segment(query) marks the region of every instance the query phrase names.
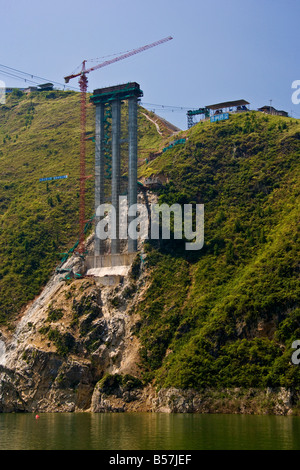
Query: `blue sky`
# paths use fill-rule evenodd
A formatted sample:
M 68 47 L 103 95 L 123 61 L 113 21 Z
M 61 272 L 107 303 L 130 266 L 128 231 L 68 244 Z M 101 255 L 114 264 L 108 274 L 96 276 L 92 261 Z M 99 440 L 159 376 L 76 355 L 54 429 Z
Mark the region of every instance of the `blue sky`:
M 300 46 L 299 35 L 300 0 L 150 0 L 82 0 L 29 0 L 0 0 L 1 40 L 0 64 L 63 84 L 63 77 L 73 72 L 84 59 L 100 59 L 94 62 L 88 62 L 87 67 L 107 60 L 102 57 L 134 49 L 170 35 L 174 40 L 89 74 L 89 90 L 131 81 L 138 81 L 144 93 L 142 101 L 148 109 L 152 109 L 181 128 L 186 129 L 186 110 L 228 100 L 245 99 L 251 103 L 251 110 L 272 102 L 273 107 L 286 110 L 300 119 L 300 106 L 292 103 L 292 81 L 300 80 L 299 59 Z M 6 85 L 24 87 L 31 83 L 3 75 L 4 68 L 0 66 L 0 80 L 5 81 Z M 78 87 L 78 80 L 70 81 L 71 86 Z

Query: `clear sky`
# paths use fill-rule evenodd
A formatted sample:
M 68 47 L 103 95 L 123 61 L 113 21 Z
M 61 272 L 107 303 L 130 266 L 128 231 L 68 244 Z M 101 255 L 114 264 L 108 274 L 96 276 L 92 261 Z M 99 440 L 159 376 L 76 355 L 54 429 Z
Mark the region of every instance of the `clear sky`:
M 132 57 L 88 74 L 89 90 L 132 81 L 138 82 L 145 95 L 141 102 L 182 129 L 187 129 L 186 110 L 224 101 L 239 99 L 250 101 L 252 110 L 271 102 L 275 108 L 285 110 L 300 118 L 300 106 L 292 103 L 292 82 L 300 79 L 299 61 L 300 45 L 299 36 L 300 0 L 117 0 L 4 0 L 0 0 L 1 35 L 0 64 L 0 80 L 5 81 L 6 86 L 25 87 L 32 83 L 5 75 L 3 65 L 52 81 L 64 84 L 63 77 L 73 72 L 84 59 L 100 59 L 86 64 L 91 66 L 104 61 L 106 56 L 131 50 L 171 35 L 173 40 Z M 72 87 L 78 87 L 77 78 L 69 82 Z M 33 77 L 31 81 L 44 82 Z

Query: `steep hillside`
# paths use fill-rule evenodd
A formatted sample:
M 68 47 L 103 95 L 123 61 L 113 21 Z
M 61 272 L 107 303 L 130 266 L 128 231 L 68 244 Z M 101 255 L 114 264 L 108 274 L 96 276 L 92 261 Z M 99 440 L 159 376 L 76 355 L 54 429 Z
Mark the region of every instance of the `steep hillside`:
M 245 114 L 231 115 L 229 121 L 198 124 L 185 134 L 189 138 L 185 144 L 174 147 L 140 169 L 140 173 L 147 176 L 164 175 L 168 182 L 159 192 L 160 202 L 205 203 L 205 246 L 200 252 L 186 252 L 178 241 L 162 242 L 157 246 L 153 243 L 148 244 L 148 264 L 151 269 L 151 285 L 138 309 L 141 319 L 137 333 L 142 344 L 141 356 L 146 378 L 154 378 L 161 387 L 175 386 L 180 388 L 300 386 L 299 366 L 291 364 L 292 341 L 300 338 L 299 225 L 299 191 L 300 123 L 293 119 L 269 116 L 256 112 L 250 112 Z
M 200 251 L 185 251 L 184 240 L 149 241 L 143 245 L 144 263 L 137 257 L 130 276 L 117 288 L 99 287 L 90 278 L 63 282 L 54 274 L 42 295 L 32 304 L 27 305 L 48 281 L 63 252 L 73 246 L 78 236 L 78 171 L 79 97 L 77 93 L 46 92 L 28 96 L 11 96 L 0 110 L 0 204 L 0 313 L 2 337 L 0 355 L 3 378 L 0 384 L 0 411 L 12 411 L 41 409 L 45 411 L 88 409 L 96 411 L 152 410 L 157 411 L 188 411 L 287 412 L 299 406 L 300 366 L 291 363 L 293 340 L 300 339 L 299 216 L 299 192 L 300 122 L 294 119 L 265 115 L 254 111 L 230 116 L 229 121 L 199 123 L 188 131 L 176 132 L 176 139 L 187 139 L 167 150 L 161 151 L 175 139 L 171 129 L 163 120 L 141 108 L 139 112 L 139 179 L 158 178 L 163 184 L 145 195 L 169 204 L 200 203 L 205 205 L 205 244 Z M 93 214 L 93 178 L 87 181 L 87 206 L 91 208 L 87 218 Z M 88 140 L 88 174 L 93 172 L 94 143 Z M 68 174 L 68 179 L 41 184 L 38 178 Z M 93 108 L 89 107 L 87 132 L 94 133 Z M 271 389 L 284 387 L 275 397 L 272 405 Z M 17 327 L 11 332 L 5 324 Z
M 54 268 L 59 264 L 63 252 L 70 249 L 78 240 L 79 196 L 79 153 L 80 119 L 80 94 L 73 92 L 51 91 L 53 92 L 36 92 L 29 95 L 14 93 L 8 96 L 6 104 L 0 107 L 0 324 L 10 321 L 18 315 L 23 307 L 39 293 L 41 288 L 47 281 Z M 146 118 L 148 112 L 141 108 L 138 118 L 140 123 L 139 142 L 139 159 L 143 162 L 150 152 L 161 147 L 164 139 L 172 132 L 161 122 L 161 133 L 157 132 L 156 125 Z M 94 180 L 89 178 L 86 184 L 87 189 L 86 200 L 86 219 L 93 217 L 93 202 Z M 94 143 L 90 138 L 87 142 L 87 174 L 94 174 Z M 87 123 L 87 137 L 94 137 L 94 107 L 89 103 Z M 40 178 L 50 177 L 68 174 L 68 179 L 45 182 L 39 182 Z M 125 113 L 123 113 L 123 122 L 125 130 Z

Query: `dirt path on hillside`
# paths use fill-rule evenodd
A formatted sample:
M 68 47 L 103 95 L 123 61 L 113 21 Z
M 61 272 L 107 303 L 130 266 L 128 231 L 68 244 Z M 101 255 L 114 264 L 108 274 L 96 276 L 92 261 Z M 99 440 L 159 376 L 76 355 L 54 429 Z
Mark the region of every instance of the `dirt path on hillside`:
M 160 135 L 164 135 L 163 134 L 160 130 L 158 123 L 153 119 L 149 117 L 146 113 L 142 113 L 146 118 L 156 126 L 157 131 Z

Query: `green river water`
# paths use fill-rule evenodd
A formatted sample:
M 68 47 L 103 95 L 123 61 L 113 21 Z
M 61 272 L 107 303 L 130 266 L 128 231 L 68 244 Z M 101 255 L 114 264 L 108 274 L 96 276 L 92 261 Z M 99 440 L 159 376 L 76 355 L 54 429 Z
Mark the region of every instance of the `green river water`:
M 0 414 L 0 450 L 183 450 L 300 450 L 300 417 L 284 416 L 269 416 L 210 414 L 167 414 L 137 413 L 131 414 L 95 413 L 41 413 L 37 420 L 34 414 L 5 414 Z

